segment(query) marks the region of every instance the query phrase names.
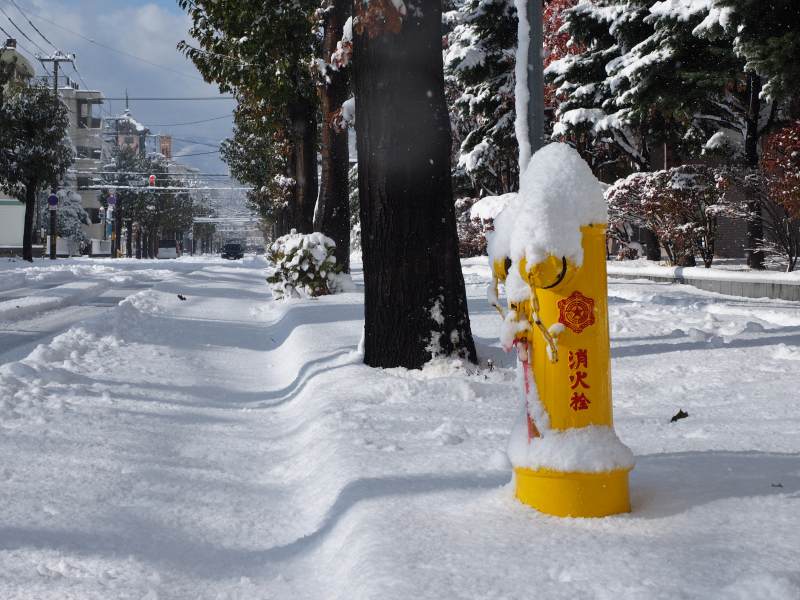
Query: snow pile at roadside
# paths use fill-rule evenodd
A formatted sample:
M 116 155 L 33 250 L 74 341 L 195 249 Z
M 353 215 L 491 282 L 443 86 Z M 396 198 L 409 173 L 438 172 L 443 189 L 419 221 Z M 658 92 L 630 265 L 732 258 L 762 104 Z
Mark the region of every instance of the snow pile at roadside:
M 19 318 L 31 314 L 54 309 L 76 303 L 86 296 L 94 294 L 110 285 L 110 281 L 98 280 L 89 280 L 87 281 L 73 281 L 50 289 L 44 290 L 35 295 L 8 300 L 0 302 L 0 321 Z
M 583 257 L 581 226 L 607 222 L 606 205 L 600 183 L 594 176 L 586 163 L 572 147 L 562 143 L 551 143 L 535 153 L 521 178 L 520 192 L 495 219 L 495 231 L 487 236 L 490 262 L 507 257 L 517 264 L 524 258 L 529 266 L 541 262 L 549 256 L 565 257 L 579 267 L 582 263 Z

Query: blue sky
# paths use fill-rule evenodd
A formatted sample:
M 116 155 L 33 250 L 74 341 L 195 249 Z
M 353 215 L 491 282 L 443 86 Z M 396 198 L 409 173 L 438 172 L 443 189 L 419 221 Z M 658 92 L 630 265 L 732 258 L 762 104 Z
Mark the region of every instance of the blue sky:
M 193 65 L 176 51 L 176 43 L 188 37 L 189 20 L 173 0 L 14 0 L 49 41 L 65 52 L 75 53 L 77 69 L 88 87 L 102 91 L 108 99 L 124 97 L 126 88 L 130 97 L 204 97 L 221 95 L 216 87 L 203 82 Z M 214 150 L 206 144 L 215 144 L 230 135 L 232 120 L 229 116 L 236 103 L 228 100 L 177 102 L 131 101 L 131 110 L 135 118 L 156 132 L 169 133 L 183 141 L 174 141 L 175 154 L 190 154 Z M 31 27 L 10 0 L 0 0 L 0 6 L 23 31 L 44 50 L 52 50 Z M 215 154 L 185 158 L 183 162 L 210 172 L 226 172 L 225 166 Z M 16 36 L 20 44 L 33 53 L 39 52 L 33 44 L 16 31 L 6 17 L 0 13 L 0 26 Z M 124 101 L 108 100 L 105 111 L 116 114 L 124 109 Z M 113 52 L 85 40 L 82 36 L 145 60 Z M 180 126 L 173 124 L 222 117 L 203 124 Z M 70 68 L 66 67 L 67 75 L 78 79 Z M 37 64 L 38 73 L 44 73 L 43 68 Z

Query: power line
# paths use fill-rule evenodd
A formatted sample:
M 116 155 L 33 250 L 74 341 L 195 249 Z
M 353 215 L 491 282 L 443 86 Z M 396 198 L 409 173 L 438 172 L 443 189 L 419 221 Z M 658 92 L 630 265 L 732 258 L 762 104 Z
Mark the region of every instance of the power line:
M 173 186 L 165 186 L 161 187 L 117 185 L 111 182 L 102 186 L 88 186 L 84 189 L 93 190 L 103 190 L 111 188 L 118 190 L 122 190 L 144 192 L 177 191 L 248 191 L 254 189 L 251 187 L 205 187 Z
M 121 101 L 125 100 L 134 101 L 198 101 L 221 100 L 235 100 L 235 97 L 231 96 L 206 96 L 204 97 L 126 97 L 105 97 L 104 99 L 108 100 Z
M 172 140 L 187 143 L 199 145 L 209 146 L 210 147 L 219 148 L 220 143 L 211 143 L 193 140 L 189 140 L 175 137 L 173 136 L 169 136 Z
M 67 28 L 29 9 L 29 13 L 41 20 L 47 22 L 54 26 L 80 38 L 88 42 L 108 50 L 134 59 L 163 70 L 168 71 L 183 77 L 194 80 L 205 81 L 201 78 L 192 76 L 180 71 L 173 69 L 119 49 L 99 42 L 80 33 Z
M 177 155 L 173 155 L 173 159 L 185 158 L 186 157 L 205 155 L 214 154 L 219 154 L 219 150 L 216 151 L 204 152 L 189 154 Z
M 29 24 L 39 35 L 39 36 L 55 50 L 59 50 L 36 26 L 28 17 L 21 8 L 14 0 L 9 0 L 17 9 L 20 13 L 26 20 Z
M 44 54 L 48 53 L 40 46 L 21 29 L 11 18 L 1 6 L 0 11 L 7 19 L 18 32 L 27 40 L 34 45 L 34 47 Z
M 80 175 L 143 175 L 150 176 L 151 172 L 116 171 L 86 171 L 70 170 L 70 172 Z M 167 173 L 171 177 L 178 178 L 201 177 L 220 177 L 231 178 L 230 174 L 214 173 L 189 173 L 185 174 L 179 173 Z
M 232 118 L 232 114 L 228 114 L 217 117 L 188 122 L 179 123 L 163 124 L 155 124 L 149 126 L 151 127 L 174 127 L 179 126 L 199 124 L 228 118 Z
M 37 60 L 36 56 L 28 50 L 18 41 L 16 43 L 16 47 L 24 52 L 28 55 L 35 60 Z M 14 39 L 14 36 L 12 35 L 6 30 L 0 26 L 0 31 L 9 39 Z

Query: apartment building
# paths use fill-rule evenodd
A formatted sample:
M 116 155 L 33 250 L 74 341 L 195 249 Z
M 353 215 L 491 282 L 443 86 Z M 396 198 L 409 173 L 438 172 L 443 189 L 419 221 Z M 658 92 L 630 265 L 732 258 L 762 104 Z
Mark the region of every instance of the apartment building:
M 102 206 L 99 200 L 100 191 L 88 189 L 103 169 L 103 157 L 104 137 L 103 120 L 101 112 L 104 100 L 102 92 L 94 90 L 84 90 L 66 77 L 63 85 L 59 85 L 59 93 L 69 110 L 70 120 L 68 133 L 74 147 L 76 159 L 64 183 L 66 188 L 71 188 L 81 196 L 83 206 L 92 221 L 84 230 L 89 239 L 103 239 L 104 234 Z

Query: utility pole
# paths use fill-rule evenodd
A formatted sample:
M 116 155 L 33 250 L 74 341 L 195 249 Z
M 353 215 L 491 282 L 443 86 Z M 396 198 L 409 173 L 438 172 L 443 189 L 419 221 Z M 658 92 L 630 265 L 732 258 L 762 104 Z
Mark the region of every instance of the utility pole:
M 36 58 L 42 63 L 53 63 L 53 85 L 54 99 L 57 104 L 59 100 L 58 91 L 58 76 L 60 63 L 69 63 L 74 66 L 75 54 L 65 54 L 58 50 L 48 57 L 39 56 L 38 54 Z
M 515 105 L 516 115 L 514 127 L 519 146 L 519 171 L 521 177 L 527 168 L 532 155 L 543 146 L 544 126 L 543 39 L 543 0 L 514 0 L 518 15 L 517 39 L 518 43 L 515 72 L 518 87 L 515 91 Z
M 48 62 L 53 63 L 53 89 L 54 101 L 57 107 L 59 102 L 58 85 L 58 75 L 60 63 L 69 63 L 74 66 L 75 54 L 68 55 L 57 50 L 48 57 L 38 56 L 37 54 L 37 58 L 43 65 Z M 49 198 L 50 218 L 50 240 L 49 257 L 52 261 L 56 259 L 56 252 L 57 206 L 58 200 L 54 193 Z
M 542 0 L 529 0 L 530 42 L 528 48 L 528 87 L 529 91 L 528 116 L 529 136 L 532 154 L 542 147 L 544 140 L 544 88 L 543 65 L 543 13 Z

